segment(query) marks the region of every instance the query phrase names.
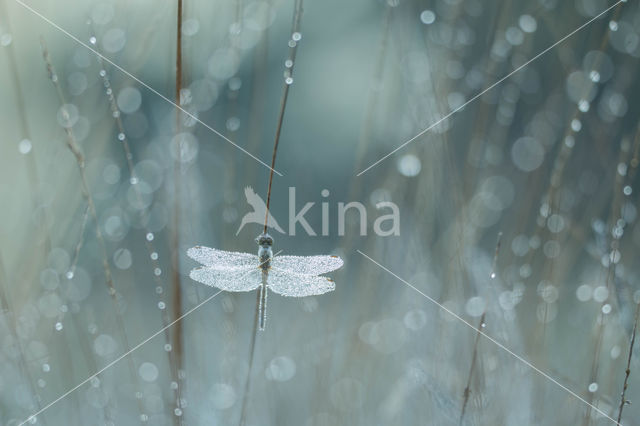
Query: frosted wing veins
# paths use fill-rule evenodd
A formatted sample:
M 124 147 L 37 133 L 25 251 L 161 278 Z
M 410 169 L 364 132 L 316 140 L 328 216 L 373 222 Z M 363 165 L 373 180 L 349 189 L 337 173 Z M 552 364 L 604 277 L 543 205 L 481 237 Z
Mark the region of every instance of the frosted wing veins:
M 298 274 L 296 274 L 273 267 L 269 270 L 268 277 L 268 283 L 267 287 L 272 291 L 283 296 L 294 297 L 301 297 L 319 295 L 335 290 L 335 285 L 334 281 L 327 277 Z
M 225 291 L 236 292 L 243 292 L 255 290 L 262 284 L 262 270 L 257 267 L 255 263 L 248 269 L 217 269 L 207 266 L 194 269 L 190 272 L 190 277 L 194 280 L 207 285 L 218 288 Z
M 202 246 L 195 246 L 187 250 L 187 255 L 198 262 L 212 269 L 221 270 L 230 270 L 241 269 L 245 270 L 258 266 L 258 256 L 247 253 L 224 251 Z
M 273 268 L 286 272 L 296 274 L 314 276 L 321 275 L 339 268 L 344 264 L 343 260 L 339 257 L 335 256 L 321 255 L 316 256 L 277 256 L 272 259 L 271 264 Z

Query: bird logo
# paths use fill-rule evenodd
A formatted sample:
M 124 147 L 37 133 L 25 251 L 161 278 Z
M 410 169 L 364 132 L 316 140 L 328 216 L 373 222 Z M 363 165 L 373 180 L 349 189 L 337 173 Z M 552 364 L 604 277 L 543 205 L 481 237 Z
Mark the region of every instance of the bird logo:
M 255 193 L 253 189 L 249 186 L 244 191 L 247 202 L 254 210 L 243 216 L 241 223 L 236 233 L 237 236 L 244 226 L 249 223 L 254 223 L 263 225 L 265 217 L 267 214 L 267 208 L 265 203 L 260 196 Z M 283 229 L 279 225 L 269 211 L 267 222 L 267 227 L 272 228 L 281 233 L 285 233 Z

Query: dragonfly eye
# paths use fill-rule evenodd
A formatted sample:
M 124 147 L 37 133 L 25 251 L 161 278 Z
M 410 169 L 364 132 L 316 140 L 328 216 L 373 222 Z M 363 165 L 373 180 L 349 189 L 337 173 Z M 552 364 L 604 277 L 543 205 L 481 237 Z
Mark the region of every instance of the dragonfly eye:
M 273 239 L 269 234 L 265 233 L 263 233 L 256 238 L 256 242 L 261 246 L 272 246 L 273 244 Z

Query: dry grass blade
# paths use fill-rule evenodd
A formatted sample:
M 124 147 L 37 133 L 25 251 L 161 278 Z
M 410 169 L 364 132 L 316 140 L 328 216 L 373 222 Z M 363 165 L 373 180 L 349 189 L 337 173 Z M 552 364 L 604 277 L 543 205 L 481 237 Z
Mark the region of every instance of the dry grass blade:
M 477 357 L 479 339 L 481 335 L 481 330 L 486 326 L 485 321 L 485 313 L 483 313 L 479 322 L 475 339 L 473 352 L 471 364 L 467 381 L 463 396 L 464 397 L 460 415 L 459 425 L 463 424 L 466 408 L 471 392 L 471 383 L 475 369 Z
M 618 414 L 617 421 L 618 424 L 621 424 L 622 415 L 623 409 L 625 405 L 631 402 L 624 398 L 628 388 L 628 382 L 630 375 L 631 371 L 630 369 L 633 352 L 633 349 L 635 342 L 637 327 L 640 311 L 640 303 L 636 305 L 636 310 L 634 318 L 634 324 L 629 346 L 629 350 L 625 372 L 625 377 L 620 401 Z

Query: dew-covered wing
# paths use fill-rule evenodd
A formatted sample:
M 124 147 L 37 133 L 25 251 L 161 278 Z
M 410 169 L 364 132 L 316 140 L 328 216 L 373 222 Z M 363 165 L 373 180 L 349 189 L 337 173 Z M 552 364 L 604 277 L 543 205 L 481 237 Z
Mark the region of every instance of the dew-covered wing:
M 198 262 L 215 269 L 225 270 L 226 269 L 247 269 L 253 266 L 257 266 L 259 261 L 256 255 L 254 255 L 247 253 L 225 251 L 202 246 L 196 246 L 187 250 L 187 255 Z
M 257 289 L 262 284 L 262 270 L 254 265 L 247 269 L 236 269 L 222 270 L 204 266 L 194 269 L 190 273 L 190 277 L 194 280 L 207 285 L 218 288 L 225 291 L 236 292 L 249 291 Z
M 337 256 L 320 255 L 316 256 L 275 256 L 271 261 L 271 266 L 278 269 L 289 272 L 299 274 L 317 276 L 340 268 L 344 263 L 342 259 Z
M 323 294 L 335 290 L 335 285 L 334 281 L 327 277 L 308 275 L 296 274 L 273 267 L 268 271 L 268 288 L 274 292 L 284 296 L 295 297 L 302 297 Z

